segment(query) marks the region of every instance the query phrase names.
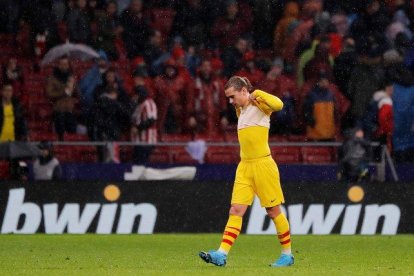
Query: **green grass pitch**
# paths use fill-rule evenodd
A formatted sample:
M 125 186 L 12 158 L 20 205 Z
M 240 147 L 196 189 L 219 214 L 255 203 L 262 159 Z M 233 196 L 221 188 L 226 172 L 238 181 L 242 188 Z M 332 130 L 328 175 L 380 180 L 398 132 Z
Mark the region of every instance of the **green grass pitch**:
M 279 254 L 278 240 L 273 236 L 241 235 L 235 244 L 224 268 L 204 263 L 196 254 L 201 250 L 216 249 L 222 236 L 218 234 L 157 234 L 155 235 L 0 235 L 0 275 L 146 275 L 306 275 L 414 275 L 414 235 L 380 236 L 293 236 L 296 265 L 286 268 L 273 268 L 267 267 Z

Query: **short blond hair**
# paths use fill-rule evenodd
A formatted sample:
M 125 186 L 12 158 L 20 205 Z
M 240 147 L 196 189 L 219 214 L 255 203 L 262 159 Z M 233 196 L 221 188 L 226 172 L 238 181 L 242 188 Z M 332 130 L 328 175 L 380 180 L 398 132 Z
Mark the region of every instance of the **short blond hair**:
M 225 91 L 226 90 L 232 87 L 237 90 L 239 91 L 240 90 L 244 87 L 248 90 L 249 93 L 253 92 L 253 87 L 249 80 L 245 77 L 236 76 L 232 76 L 227 82 L 224 87 Z

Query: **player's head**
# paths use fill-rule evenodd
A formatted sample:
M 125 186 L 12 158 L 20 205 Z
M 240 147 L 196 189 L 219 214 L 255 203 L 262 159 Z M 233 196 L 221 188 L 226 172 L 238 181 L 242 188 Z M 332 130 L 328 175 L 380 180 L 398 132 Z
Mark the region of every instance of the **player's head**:
M 249 96 L 252 91 L 253 91 L 253 87 L 248 79 L 244 77 L 236 76 L 234 76 L 229 79 L 224 88 L 226 97 L 229 99 L 230 103 L 236 107 L 242 107 L 246 106 L 249 102 Z

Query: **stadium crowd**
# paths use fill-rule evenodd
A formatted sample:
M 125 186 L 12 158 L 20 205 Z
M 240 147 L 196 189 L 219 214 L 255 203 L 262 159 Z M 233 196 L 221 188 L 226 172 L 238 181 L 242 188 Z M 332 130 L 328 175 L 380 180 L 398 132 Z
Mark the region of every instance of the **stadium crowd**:
M 276 95 L 284 101 L 284 109 L 271 117 L 271 134 L 280 137 L 296 137 L 295 141 L 342 141 L 349 130 L 362 129 L 366 139 L 388 145 L 397 161 L 413 161 L 414 142 L 409 128 L 397 119 L 392 110 L 405 108 L 395 104 L 410 104 L 397 118 L 412 114 L 414 93 L 413 2 L 406 0 L 358 0 L 336 1 L 308 0 L 297 1 L 269 0 L 258 1 L 238 0 L 184 0 L 164 1 L 120 0 L 116 1 L 94 0 L 26 0 L 16 1 L 6 0 L 0 2 L 0 48 L 2 67 L 1 81 L 2 93 L 0 119 L 1 132 L 0 141 L 13 140 L 54 140 L 46 132 L 63 141 L 82 133 L 91 141 L 109 141 L 128 140 L 154 143 L 171 134 L 211 137 L 221 136 L 234 131 L 237 119 L 234 111 L 224 96 L 223 87 L 229 77 L 235 75 L 247 77 L 255 87 Z M 87 44 L 98 52 L 100 57 L 91 62 L 80 61 L 64 56 L 51 65 L 42 66 L 41 61 L 47 51 L 55 46 L 67 42 Z M 138 161 L 147 158 L 140 148 L 133 157 Z M 405 101 L 393 102 L 397 92 L 406 94 Z M 11 127 L 7 116 L 14 116 L 15 127 Z M 392 139 L 396 131 L 401 139 Z

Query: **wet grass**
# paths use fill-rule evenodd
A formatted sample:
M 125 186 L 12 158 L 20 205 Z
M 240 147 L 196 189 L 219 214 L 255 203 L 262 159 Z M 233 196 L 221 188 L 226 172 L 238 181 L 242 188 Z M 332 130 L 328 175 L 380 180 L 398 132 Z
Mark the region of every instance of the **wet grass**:
M 360 275 L 414 275 L 414 235 L 380 236 L 293 236 L 294 245 L 295 265 L 287 268 L 271 268 L 267 266 L 279 256 L 278 240 L 272 236 L 241 235 L 230 253 L 226 267 L 218 267 L 202 262 L 197 255 L 199 251 L 217 248 L 222 235 L 216 234 L 159 234 L 155 235 L 0 235 L 0 275 L 55 275 L 59 274 L 72 275 L 222 275 Z

